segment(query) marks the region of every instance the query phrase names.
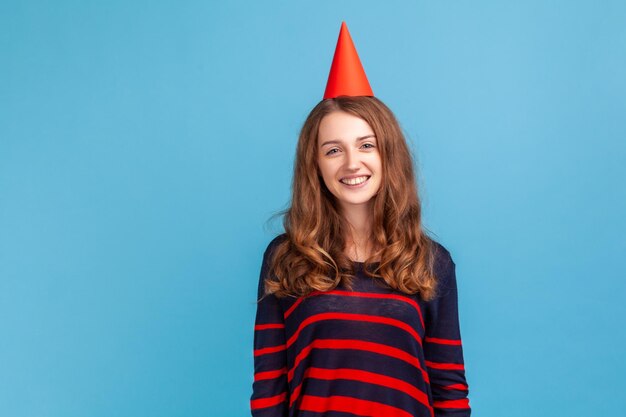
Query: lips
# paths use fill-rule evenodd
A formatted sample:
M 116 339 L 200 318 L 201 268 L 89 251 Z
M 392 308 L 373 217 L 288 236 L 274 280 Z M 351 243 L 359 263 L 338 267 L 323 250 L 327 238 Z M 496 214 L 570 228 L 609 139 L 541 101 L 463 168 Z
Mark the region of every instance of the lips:
M 339 180 L 339 181 L 345 185 L 352 186 L 358 186 L 363 184 L 372 176 L 365 175 L 361 176 L 360 176 L 348 178 L 343 178 Z

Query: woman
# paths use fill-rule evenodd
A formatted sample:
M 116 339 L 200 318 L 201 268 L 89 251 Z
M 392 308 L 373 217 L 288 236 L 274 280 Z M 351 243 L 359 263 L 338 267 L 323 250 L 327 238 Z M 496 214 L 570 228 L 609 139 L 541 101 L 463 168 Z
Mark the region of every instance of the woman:
M 294 172 L 292 203 L 284 218 L 285 233 L 275 238 L 265 252 L 261 271 L 254 341 L 255 374 L 251 407 L 254 416 L 466 416 L 470 415 L 458 318 L 455 266 L 447 250 L 426 235 L 421 224 L 421 212 L 410 153 L 398 123 L 390 110 L 372 94 L 368 83 L 367 88 L 328 94 L 309 114 L 299 137 Z M 336 67 L 356 67 L 342 64 L 336 52 L 331 77 Z M 347 34 L 344 23 L 337 49 Z

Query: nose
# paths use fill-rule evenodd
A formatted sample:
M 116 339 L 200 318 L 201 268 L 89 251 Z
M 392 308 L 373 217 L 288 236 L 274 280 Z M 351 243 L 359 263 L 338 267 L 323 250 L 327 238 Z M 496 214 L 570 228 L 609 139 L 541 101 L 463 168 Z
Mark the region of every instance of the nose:
M 358 153 L 354 150 L 350 149 L 346 151 L 346 169 L 352 171 L 357 171 L 360 167 L 360 161 Z

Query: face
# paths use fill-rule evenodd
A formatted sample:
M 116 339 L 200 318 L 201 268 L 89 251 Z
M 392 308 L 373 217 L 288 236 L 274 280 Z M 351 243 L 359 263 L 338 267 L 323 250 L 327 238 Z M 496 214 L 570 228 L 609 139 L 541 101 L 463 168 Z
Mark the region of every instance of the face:
M 341 111 L 335 111 L 325 116 L 321 121 L 318 133 L 318 163 L 321 175 L 326 186 L 335 197 L 344 210 L 349 210 L 362 205 L 369 205 L 380 188 L 382 178 L 382 163 L 378 147 L 378 142 L 370 125 L 364 120 L 351 114 Z

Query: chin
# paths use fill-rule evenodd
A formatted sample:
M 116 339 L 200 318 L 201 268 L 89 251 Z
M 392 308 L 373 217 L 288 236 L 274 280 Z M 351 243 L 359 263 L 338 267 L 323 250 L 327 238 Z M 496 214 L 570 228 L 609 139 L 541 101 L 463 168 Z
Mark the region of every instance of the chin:
M 371 202 L 374 196 L 367 196 L 369 197 L 357 198 L 359 199 L 351 198 L 353 199 L 339 198 L 338 200 L 340 203 L 350 205 L 359 205 L 366 204 Z

